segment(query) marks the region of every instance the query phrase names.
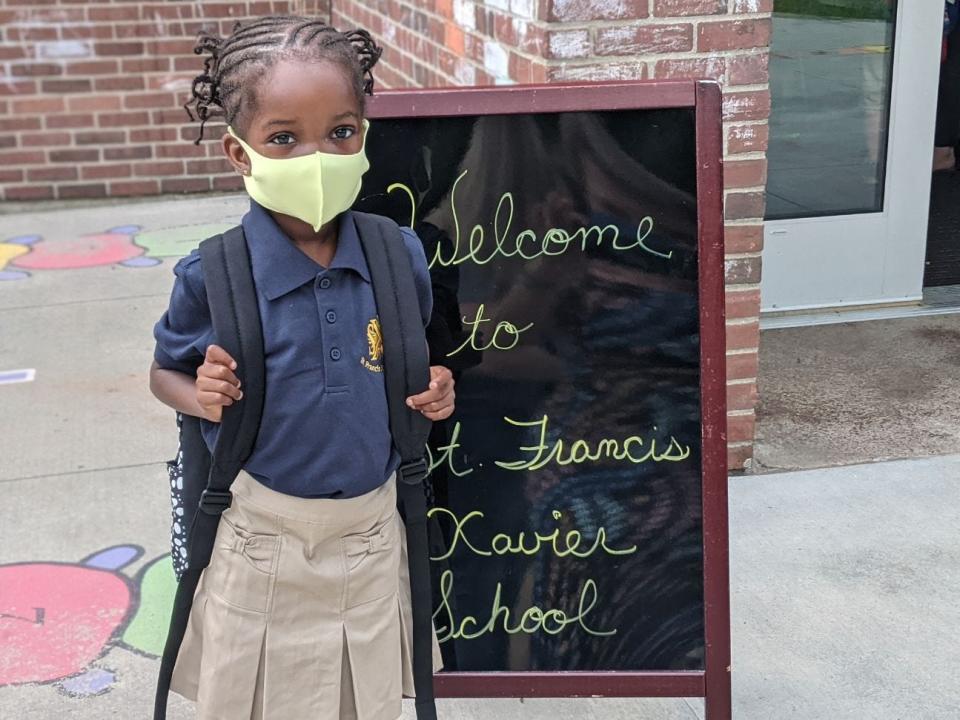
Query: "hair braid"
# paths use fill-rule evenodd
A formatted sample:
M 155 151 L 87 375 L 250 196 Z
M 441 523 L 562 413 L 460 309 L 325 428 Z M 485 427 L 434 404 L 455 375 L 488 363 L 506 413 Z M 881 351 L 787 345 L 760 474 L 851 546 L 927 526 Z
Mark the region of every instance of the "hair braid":
M 374 79 L 371 71 L 383 52 L 365 29 L 341 32 L 319 20 L 300 16 L 280 15 L 264 17 L 245 25 L 236 24 L 230 36 L 222 39 L 211 33 L 201 31 L 194 52 L 199 55 L 206 53 L 203 70 L 193 81 L 190 99 L 184 106 L 191 120 L 200 120 L 200 133 L 194 144 L 200 144 L 207 119 L 223 116 L 228 124 L 238 126 L 246 119 L 248 111 L 256 107 L 257 78 L 269 67 L 284 57 L 297 57 L 309 60 L 327 60 L 336 63 L 348 73 L 362 109 L 365 96 L 373 93 Z

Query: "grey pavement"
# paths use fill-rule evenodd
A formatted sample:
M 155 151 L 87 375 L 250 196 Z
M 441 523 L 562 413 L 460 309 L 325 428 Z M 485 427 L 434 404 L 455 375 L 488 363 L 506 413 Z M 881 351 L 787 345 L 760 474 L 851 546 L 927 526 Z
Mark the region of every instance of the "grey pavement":
M 164 462 L 176 447 L 172 414 L 154 402 L 146 387 L 152 324 L 165 306 L 173 261 L 158 250 L 186 243 L 192 227 L 236 220 L 244 201 L 230 196 L 0 215 L 0 259 L 6 238 L 43 235 L 29 278 L 16 263 L 1 267 L 12 279 L 0 282 L 0 370 L 36 369 L 35 381 L 0 386 L 0 592 L 13 573 L 35 573 L 30 587 L 43 597 L 51 633 L 91 609 L 70 605 L 88 581 L 114 599 L 109 607 L 97 606 L 82 638 L 68 632 L 23 643 L 22 666 L 48 675 L 48 682 L 0 685 L 0 716 L 2 720 L 148 718 L 157 667 L 156 630 L 163 623 L 163 576 L 145 571 L 167 551 L 169 510 Z M 733 477 L 730 486 L 734 716 L 746 719 L 946 720 L 960 717 L 960 691 L 955 681 L 960 576 L 957 540 L 960 523 L 960 449 L 948 456 Z M 459 720 L 516 718 L 665 720 L 703 718 L 702 702 L 664 699 L 492 700 L 441 700 L 441 717 Z M 112 235 L 107 242 L 96 234 L 134 224 L 142 226 L 158 264 Z M 78 668 L 72 664 L 68 639 L 100 645 L 98 657 Z M 191 705 L 173 696 L 170 720 L 192 719 Z M 58 264 L 87 262 L 92 255 L 103 265 L 74 269 L 48 269 Z M 909 436 L 913 413 L 892 418 Z M 142 260 L 131 267 L 116 264 L 117 257 Z M 777 451 L 789 458 L 790 443 L 781 440 Z M 938 451 L 921 445 L 917 453 Z

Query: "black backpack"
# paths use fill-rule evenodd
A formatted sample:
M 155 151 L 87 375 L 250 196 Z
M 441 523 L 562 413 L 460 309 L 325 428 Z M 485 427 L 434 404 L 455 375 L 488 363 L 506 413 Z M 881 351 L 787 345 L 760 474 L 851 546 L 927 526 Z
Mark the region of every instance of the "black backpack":
M 238 362 L 237 374 L 244 388 L 244 401 L 224 408 L 217 444 L 212 454 L 205 447 L 197 417 L 180 416 L 180 446 L 177 461 L 170 464 L 174 520 L 174 561 L 178 582 L 168 636 L 162 657 L 154 709 L 154 720 L 165 720 L 167 699 L 174 666 L 186 629 L 193 597 L 203 570 L 209 563 L 221 513 L 232 503 L 229 488 L 252 451 L 259 430 L 265 393 L 265 367 L 262 329 L 247 245 L 241 226 L 201 242 L 200 252 L 213 328 L 219 344 Z M 384 217 L 357 212 L 353 214 L 370 273 L 383 336 L 385 377 L 391 433 L 402 460 L 398 472 L 398 505 L 406 526 L 413 621 L 413 662 L 418 720 L 435 720 L 432 657 L 432 603 L 424 481 L 429 473 L 424 449 L 433 423 L 406 405 L 406 397 L 422 392 L 430 382 L 428 349 L 409 257 L 397 224 Z

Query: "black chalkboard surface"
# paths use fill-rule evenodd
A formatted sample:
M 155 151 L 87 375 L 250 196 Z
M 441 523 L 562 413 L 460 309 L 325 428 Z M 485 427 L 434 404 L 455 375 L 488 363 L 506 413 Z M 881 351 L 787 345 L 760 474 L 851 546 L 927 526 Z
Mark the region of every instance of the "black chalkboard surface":
M 448 673 L 665 672 L 705 671 L 703 346 L 698 188 L 703 186 L 696 102 L 660 107 L 650 86 L 622 85 L 626 98 L 594 89 L 576 103 L 577 89 L 551 88 L 553 107 L 548 109 L 533 90 L 406 93 L 375 98 L 367 146 L 371 164 L 356 208 L 387 215 L 419 232 L 431 266 L 436 304 L 430 330 L 432 362 L 453 368 L 458 376 L 456 416 L 436 428 L 431 443 L 435 623 Z

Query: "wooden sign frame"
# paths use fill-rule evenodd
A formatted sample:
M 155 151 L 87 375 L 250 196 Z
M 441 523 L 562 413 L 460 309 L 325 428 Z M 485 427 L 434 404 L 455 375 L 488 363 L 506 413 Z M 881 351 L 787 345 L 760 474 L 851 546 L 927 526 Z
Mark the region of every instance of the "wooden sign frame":
M 705 647 L 704 670 L 691 671 L 581 672 L 454 672 L 438 674 L 434 680 L 438 697 L 705 697 L 707 720 L 728 720 L 731 716 L 731 696 L 727 474 L 725 299 L 724 280 L 722 137 L 721 93 L 717 83 L 706 81 L 672 81 L 668 82 L 625 82 L 484 88 L 385 91 L 369 99 L 368 114 L 373 119 L 546 113 L 580 111 L 685 108 L 694 109 L 696 130 L 698 249 L 701 391 L 703 570 Z

